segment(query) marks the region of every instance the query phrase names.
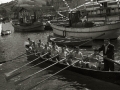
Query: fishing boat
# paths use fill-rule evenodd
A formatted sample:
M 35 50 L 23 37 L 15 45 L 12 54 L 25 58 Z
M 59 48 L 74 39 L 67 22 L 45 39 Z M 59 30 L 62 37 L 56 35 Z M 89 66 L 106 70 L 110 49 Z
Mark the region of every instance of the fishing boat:
M 85 47 L 91 47 L 93 43 L 94 42 L 89 40 L 92 40 L 90 38 L 86 39 L 76 38 L 64 38 L 52 36 L 50 36 L 49 39 L 49 41 L 55 43 L 59 46 L 68 46 L 72 47 L 79 46 L 79 45 L 88 41 L 91 41 L 83 45 Z
M 32 32 L 37 31 L 43 31 L 45 26 L 44 25 L 42 21 L 42 18 L 39 16 L 41 16 L 41 12 L 39 8 L 37 7 L 32 7 L 28 6 L 30 7 L 18 7 L 20 8 L 16 10 L 15 8 L 12 21 L 12 26 L 14 27 L 14 31 L 18 31 L 27 32 L 27 31 L 31 32 L 34 31 Z
M 120 85 L 120 71 L 104 71 L 98 70 L 87 68 L 86 68 L 75 66 L 71 65 L 73 66 L 70 66 L 66 69 L 72 71 L 76 73 L 88 76 L 101 80 L 109 82 Z M 58 63 L 53 66 L 58 67 L 59 67 L 63 69 L 64 68 L 68 66 L 67 64 L 59 63 Z M 50 64 L 50 65 L 54 63 L 57 63 L 53 60 L 47 60 L 46 63 Z M 42 61 L 46 59 L 44 59 L 40 58 L 39 61 L 39 63 L 42 59 Z M 32 60 L 30 56 L 30 58 L 28 57 L 29 60 Z M 54 57 L 53 59 L 57 58 L 58 57 Z M 36 58 L 36 57 L 37 56 L 33 57 Z
M 66 20 L 66 18 L 63 19 L 66 21 L 62 22 L 58 22 L 52 23 L 51 21 L 51 27 L 53 28 L 53 32 L 55 36 L 66 37 L 84 38 L 93 38 L 103 33 L 105 33 L 105 35 L 98 38 L 96 39 L 103 39 L 107 38 L 112 39 L 117 39 L 119 37 L 120 33 L 120 26 L 119 9 L 119 5 L 117 1 L 107 0 L 99 0 L 99 2 L 89 2 L 89 4 L 86 4 L 86 3 L 77 7 L 73 9 L 71 9 L 66 13 L 70 12 L 69 13 Z M 80 7 L 87 7 L 84 9 L 80 9 Z M 61 10 L 61 12 L 59 11 L 61 14 L 62 12 Z

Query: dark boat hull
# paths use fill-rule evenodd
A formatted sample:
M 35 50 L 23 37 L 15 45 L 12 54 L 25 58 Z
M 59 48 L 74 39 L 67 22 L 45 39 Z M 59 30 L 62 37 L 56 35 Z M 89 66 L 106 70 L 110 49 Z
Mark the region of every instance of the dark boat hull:
M 13 26 L 15 31 L 20 32 L 20 31 L 24 32 L 28 32 L 29 30 L 29 32 L 40 31 L 44 31 L 44 27 L 46 27 L 41 23 L 35 23 L 28 26 L 26 25 L 27 26 L 23 25 L 25 26 L 19 25 L 15 25 L 17 24 L 12 23 L 12 27 Z
M 109 82 L 120 85 L 120 71 L 105 71 L 95 70 L 87 68 L 83 68 L 75 66 L 73 66 L 75 67 L 71 66 L 66 69 L 68 70 L 73 71 L 73 72 L 84 75 L 92 77 L 98 79 Z M 59 67 L 63 69 L 64 68 L 68 65 L 65 64 L 58 63 L 53 66 L 58 67 Z M 45 62 L 49 64 L 50 64 L 50 65 L 56 62 L 54 61 L 49 60 Z M 38 62 L 42 60 L 45 60 L 40 58 L 38 61 Z M 32 60 L 34 59 L 29 58 L 29 61 L 31 59 Z M 37 56 L 33 57 L 36 58 L 36 57 Z
M 84 43 L 86 43 L 87 44 L 82 45 L 81 48 L 82 46 L 91 47 L 93 45 L 93 41 L 89 41 L 89 42 L 87 41 L 90 40 L 90 39 L 78 39 L 72 38 L 74 39 L 70 38 L 71 39 L 66 38 L 54 37 L 50 37 L 50 39 L 49 40 L 54 43 L 55 43 L 59 46 L 66 46 L 64 45 L 68 46 L 72 46 L 70 47 L 77 46 L 78 46 Z M 89 43 L 87 43 L 85 42 L 87 42 Z

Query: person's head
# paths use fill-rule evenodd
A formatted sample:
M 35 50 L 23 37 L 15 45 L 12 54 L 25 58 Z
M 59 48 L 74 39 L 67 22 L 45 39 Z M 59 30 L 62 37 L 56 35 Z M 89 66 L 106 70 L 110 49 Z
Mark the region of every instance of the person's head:
M 107 45 L 110 43 L 110 39 L 104 39 L 104 44 Z
M 28 38 L 28 41 L 30 41 L 30 38 Z

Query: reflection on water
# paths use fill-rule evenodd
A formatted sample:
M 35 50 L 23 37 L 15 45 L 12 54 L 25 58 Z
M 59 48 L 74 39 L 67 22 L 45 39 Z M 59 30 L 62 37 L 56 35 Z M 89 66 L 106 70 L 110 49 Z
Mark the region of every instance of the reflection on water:
M 88 90 L 86 88 L 93 90 L 116 90 L 120 89 L 120 86 L 105 82 L 89 77 L 85 76 L 69 71 L 65 70 L 66 71 L 62 71 L 60 74 L 56 75 L 37 86 L 35 90 Z M 50 64 L 45 63 L 41 65 L 39 66 L 41 67 L 35 67 L 30 70 L 28 70 L 17 76 L 13 78 L 8 82 L 5 80 L 5 76 L 4 73 L 9 72 L 14 69 L 19 67 L 27 63 L 26 56 L 25 56 L 10 62 L 9 62 L 0 66 L 0 74 L 1 72 L 0 79 L 0 90 L 15 90 L 15 88 L 18 88 L 19 90 L 23 90 L 27 88 L 32 86 L 38 82 L 50 76 L 54 73 L 61 69 L 61 68 L 56 67 L 52 67 L 44 71 L 37 74 L 26 80 L 19 85 L 17 85 L 15 86 L 13 82 L 20 79 L 24 78 L 29 75 L 34 73 L 43 68 L 44 68 Z M 20 32 L 14 32 L 14 30 L 11 24 L 9 23 L 5 23 L 7 24 L 3 24 L 3 29 L 8 29 L 12 31 L 12 33 L 11 34 L 6 36 L 0 37 L 0 61 L 9 60 L 13 59 L 13 58 L 22 54 L 25 53 L 24 44 L 28 37 L 35 41 L 37 43 L 40 38 L 45 44 L 47 41 L 47 35 L 52 34 L 52 32 L 51 31 L 39 32 L 24 33 Z M 119 55 L 120 43 L 120 39 L 119 37 L 117 41 L 112 41 L 112 43 L 114 43 L 116 50 L 117 50 L 115 56 L 116 59 L 120 59 Z M 98 46 L 102 44 L 104 42 L 100 41 L 96 41 Z M 29 65 L 23 68 L 24 69 L 28 68 L 31 66 Z M 96 46 L 96 43 L 94 43 L 94 46 Z M 21 69 L 17 71 L 22 71 L 22 69 Z M 84 86 L 85 88 L 83 89 Z

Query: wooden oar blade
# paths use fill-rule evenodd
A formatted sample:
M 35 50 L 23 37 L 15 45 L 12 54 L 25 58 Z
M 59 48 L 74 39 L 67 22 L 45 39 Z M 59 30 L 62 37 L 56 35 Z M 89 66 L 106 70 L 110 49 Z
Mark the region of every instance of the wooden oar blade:
M 8 81 L 14 77 L 22 73 L 20 72 L 13 73 L 9 72 L 10 73 L 5 73 L 5 77 L 6 81 Z

